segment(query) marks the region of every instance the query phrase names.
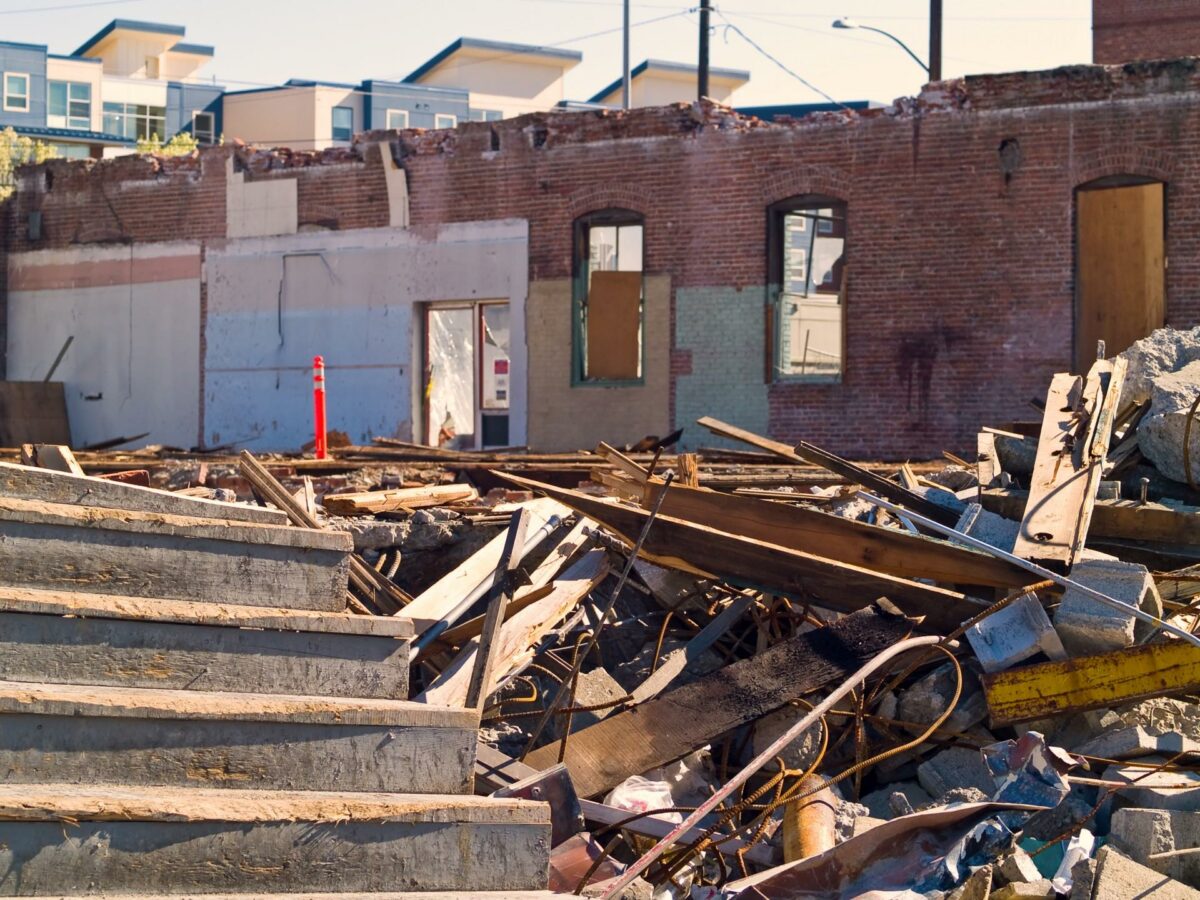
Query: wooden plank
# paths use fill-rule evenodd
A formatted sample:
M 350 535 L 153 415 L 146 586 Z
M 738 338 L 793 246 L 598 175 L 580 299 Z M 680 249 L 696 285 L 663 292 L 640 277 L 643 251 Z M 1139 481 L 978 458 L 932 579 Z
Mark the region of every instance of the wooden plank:
M 416 509 L 478 499 L 478 493 L 472 485 L 451 484 L 389 490 L 328 495 L 324 498 L 323 505 L 330 514 L 348 516 L 372 514 L 382 512 Z
M 982 553 L 944 541 L 859 522 L 817 510 L 796 506 L 773 504 L 745 496 L 724 494 L 672 484 L 660 510 L 664 515 L 830 559 L 908 579 L 926 578 L 946 584 L 966 584 L 1008 588 L 1026 585 L 1029 576 L 1020 568 Z M 662 490 L 660 484 L 647 484 L 641 505 L 649 509 Z
M 531 656 L 530 650 L 577 606 L 608 574 L 607 553 L 598 549 L 589 552 L 569 568 L 555 583 L 551 592 L 536 603 L 515 613 L 505 621 L 496 642 L 496 661 L 486 694 L 490 696 L 509 673 Z M 479 640 L 472 640 L 455 658 L 449 666 L 417 700 L 447 706 L 460 706 L 466 703 L 468 678 L 478 654 Z
M 604 442 L 600 442 L 596 450 L 596 454 L 604 459 L 617 470 L 637 482 L 644 482 L 650 474 L 647 469 L 615 448 Z
M 861 610 L 828 626 L 798 636 L 627 711 L 613 715 L 573 735 L 567 744 L 565 761 L 579 796 L 591 797 L 610 789 L 626 778 L 678 759 L 726 732 L 824 686 L 845 679 L 883 649 L 909 636 L 913 622 L 885 605 Z M 555 742 L 530 752 L 525 761 L 537 770 L 558 762 L 559 745 Z
M 1089 534 L 1093 538 L 1138 540 L 1168 544 L 1200 546 L 1200 508 L 1191 507 L 1173 508 L 1150 502 L 1143 504 L 1135 500 L 1103 501 L 1095 502 Z M 1010 518 L 1019 518 L 1027 504 L 1028 492 L 1013 490 L 991 490 L 983 492 L 982 503 L 984 508 Z
M 717 435 L 746 443 L 762 450 L 780 459 L 796 464 L 805 465 L 805 460 L 798 456 L 790 445 L 770 439 L 714 418 L 705 416 L 695 420 L 698 424 Z
M 719 577 L 737 585 L 796 596 L 817 598 L 824 607 L 850 613 L 884 595 L 909 615 L 923 616 L 925 629 L 949 631 L 984 607 L 960 593 L 903 579 L 796 550 L 659 514 L 646 539 L 641 556 L 652 562 L 705 577 Z M 581 493 L 503 474 L 506 480 L 554 498 L 603 525 L 632 546 L 650 513 L 645 510 L 607 503 Z
M 71 440 L 63 383 L 59 382 L 30 382 L 0 381 L 0 446 L 14 447 L 24 443 L 70 444 Z
M 1069 566 L 1084 544 L 1101 475 L 1104 455 L 1096 456 L 1096 450 L 1106 454 L 1123 371 L 1114 372 L 1112 364 L 1100 359 L 1093 365 L 1086 381 L 1066 373 L 1055 374 L 1049 387 L 1027 504 L 1013 552 L 1024 559 L 1061 562 Z
M 588 377 L 599 379 L 633 379 L 639 377 L 642 348 L 639 338 L 643 277 L 641 271 L 596 271 L 590 273 L 586 319 L 587 339 L 586 344 Z
M 35 444 L 35 451 L 38 467 L 79 476 L 84 476 L 84 472 L 68 446 L 61 444 Z
M 429 587 L 404 608 L 404 615 L 413 621 L 416 632 L 419 636 L 441 621 L 480 584 L 494 573 L 499 562 L 507 532 L 500 534 L 460 565 Z M 539 498 L 523 505 L 531 514 L 530 526 L 535 532 L 555 518 L 563 518 L 569 514 L 569 508 L 554 500 Z
M 1171 641 L 1128 648 L 1104 654 L 1039 664 L 983 676 L 983 683 L 993 725 L 1005 725 L 1073 712 L 1112 707 L 1149 698 L 1200 691 L 1200 648 L 1182 641 Z
M 736 598 L 684 646 L 673 651 L 659 664 L 658 668 L 631 693 L 633 704 L 641 704 L 660 694 L 689 665 L 698 660 L 705 651 L 740 619 L 754 602 L 754 596 L 743 595 Z

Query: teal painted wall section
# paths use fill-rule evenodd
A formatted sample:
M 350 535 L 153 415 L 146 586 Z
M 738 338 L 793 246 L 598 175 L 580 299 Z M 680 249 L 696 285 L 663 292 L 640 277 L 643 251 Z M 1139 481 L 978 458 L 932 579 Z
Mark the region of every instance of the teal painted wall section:
M 690 374 L 677 374 L 675 380 L 675 425 L 685 427 L 680 449 L 694 450 L 702 446 L 722 446 L 750 450 L 746 445 L 719 438 L 694 423 L 697 418 L 708 415 L 760 434 L 767 434 L 769 417 L 767 386 L 764 382 L 764 308 L 765 288 L 758 286 L 739 289 L 718 287 L 680 288 L 675 293 L 675 347 L 677 355 L 685 357 L 690 353 Z

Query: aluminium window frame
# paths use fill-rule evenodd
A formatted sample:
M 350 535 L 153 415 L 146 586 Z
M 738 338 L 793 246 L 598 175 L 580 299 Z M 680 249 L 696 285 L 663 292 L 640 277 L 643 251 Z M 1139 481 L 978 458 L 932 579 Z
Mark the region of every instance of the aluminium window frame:
M 13 71 L 3 71 L 3 111 L 21 112 L 26 113 L 31 112 L 31 74 L 27 72 Z M 8 81 L 10 77 L 16 77 L 23 78 L 25 83 L 25 90 L 23 95 L 24 106 L 14 106 L 10 104 L 10 95 L 8 87 Z
M 92 130 L 92 115 L 94 108 L 92 83 L 84 81 L 74 81 L 66 79 L 47 79 L 46 112 L 47 124 L 51 127 L 58 127 L 68 130 L 88 131 Z M 51 90 L 56 85 L 62 85 L 65 89 L 65 114 L 59 116 L 51 111 Z M 72 114 L 72 103 L 86 103 L 88 111 L 86 116 L 77 116 Z M 87 88 L 87 100 L 72 99 L 72 88 L 78 87 Z M 64 124 L 55 126 L 51 119 L 61 119 Z M 72 124 L 73 120 L 85 122 L 85 124 Z
M 331 130 L 331 140 L 340 143 L 348 143 L 352 142 L 354 133 L 354 107 L 341 105 L 331 106 L 331 116 L 330 120 Z M 349 115 L 350 123 L 348 129 L 348 133 L 346 137 L 338 137 L 338 127 L 336 123 L 336 116 L 339 111 L 346 111 Z
M 612 207 L 581 214 L 572 224 L 571 333 L 571 387 L 591 388 L 640 387 L 646 385 L 647 353 L 646 324 L 646 216 L 631 209 Z M 590 229 L 595 226 L 613 226 L 618 227 L 636 225 L 642 228 L 641 302 L 639 312 L 640 376 L 630 379 L 609 379 L 587 378 L 584 372 L 585 361 L 584 306 L 587 295 L 590 258 Z
M 766 334 L 766 358 L 764 362 L 764 383 L 828 385 L 837 385 L 845 382 L 847 366 L 847 260 L 851 244 L 849 202 L 833 195 L 817 193 L 790 196 L 767 206 L 767 225 L 768 245 L 767 249 Z M 842 262 L 842 275 L 837 294 L 841 315 L 840 340 L 840 365 L 837 375 L 782 372 L 780 362 L 784 322 L 783 298 L 785 257 L 784 248 L 786 215 L 802 210 L 818 209 L 823 206 L 836 206 L 843 210 L 844 225 Z M 818 227 L 814 232 L 814 239 L 822 237 L 822 230 Z M 807 259 L 807 265 L 812 266 L 812 259 Z

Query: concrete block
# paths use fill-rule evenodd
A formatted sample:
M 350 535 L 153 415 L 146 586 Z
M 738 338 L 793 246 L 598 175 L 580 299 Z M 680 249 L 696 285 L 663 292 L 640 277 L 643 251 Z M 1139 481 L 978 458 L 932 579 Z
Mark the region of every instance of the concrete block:
M 1137 808 L 1200 812 L 1200 773 L 1185 771 L 1161 771 L 1148 774 L 1144 767 L 1112 765 L 1106 769 L 1103 776 L 1105 780 L 1124 782 L 1130 786 L 1117 791 L 1116 800 L 1119 805 Z M 1158 757 L 1150 757 L 1143 761 L 1150 764 L 1166 761 Z
M 474 711 L 404 701 L 254 694 L 216 693 L 0 682 L 0 767 L 8 784 L 54 782 L 78 785 L 107 782 L 141 785 L 204 785 L 238 789 L 278 789 L 422 793 L 470 792 L 474 765 L 477 719 Z
M 979 751 L 963 747 L 951 747 L 940 752 L 919 766 L 917 777 L 922 787 L 934 798 L 940 798 L 951 790 L 959 788 L 976 788 L 990 797 L 995 791 L 995 783 Z
M 990 897 L 993 883 L 993 866 L 983 866 L 971 874 L 964 883 L 954 890 L 947 896 L 947 900 L 986 900 Z
M 1151 386 L 1151 409 L 1138 425 L 1138 446 L 1144 456 L 1166 477 L 1185 484 L 1189 478 L 1184 466 L 1184 439 L 1190 407 L 1200 391 L 1200 360 L 1196 360 L 1176 371 L 1158 376 Z M 1190 456 L 1193 479 L 1200 477 L 1200 435 L 1193 426 L 1190 436 Z
M 1010 553 L 1012 552 L 1020 529 L 1020 523 L 983 509 L 979 503 L 970 503 L 963 512 L 955 526 L 956 530 Z
M 324 696 L 394 699 L 408 698 L 408 642 L 393 637 L 280 630 L 254 630 L 233 626 L 148 621 L 143 619 L 84 618 L 0 611 L 0 680 L 270 694 L 292 694 L 318 688 Z
M 1093 887 L 1097 866 L 1097 860 L 1092 858 L 1082 860 L 1074 865 L 1071 870 L 1072 883 L 1071 890 L 1068 896 L 1068 900 L 1093 900 Z
M 1045 900 L 1052 900 L 1057 896 L 1049 879 L 1042 878 L 1032 882 L 1017 882 L 1011 883 L 992 892 L 990 900 L 1018 900 L 1018 898 L 1045 898 Z
M 548 805 L 519 800 L 440 795 L 430 796 L 187 789 L 0 785 L 0 896 L 94 894 L 101 884 L 105 894 L 165 895 L 433 891 L 463 892 L 478 889 L 511 892 L 545 889 L 549 859 L 550 822 Z
M 1110 846 L 1100 848 L 1096 858 L 1095 874 L 1091 884 L 1091 897 L 1100 900 L 1111 898 L 1135 898 L 1139 900 L 1194 900 L 1197 896 L 1196 890 L 1131 859 Z
M 1190 853 L 1162 856 L 1173 851 L 1200 847 L 1200 813 L 1138 808 L 1121 808 L 1112 815 L 1109 836 L 1110 845 L 1125 855 L 1157 872 L 1168 876 L 1194 888 L 1200 888 L 1200 853 Z
M 1015 847 L 1011 853 L 1002 858 L 994 868 L 997 879 L 1001 884 L 1012 883 L 1034 882 L 1040 880 L 1042 876 L 1032 858 L 1021 848 Z
M 913 684 L 899 695 L 898 715 L 901 720 L 921 724 L 931 724 L 944 713 L 953 695 L 956 684 L 956 677 L 953 667 L 948 664 L 936 668 Z M 964 681 L 961 694 L 952 714 L 944 726 L 963 732 L 987 718 L 987 705 L 977 677 L 968 670 L 963 670 Z
M 1170 757 L 1183 753 L 1200 754 L 1200 742 L 1187 738 L 1176 732 L 1153 735 L 1139 725 L 1117 729 L 1098 735 L 1094 738 L 1072 748 L 1075 753 L 1107 759 L 1130 759 L 1153 755 Z
M 1149 633 L 1149 627 L 1139 623 L 1133 615 L 1128 615 L 1072 589 L 1067 589 L 1055 614 L 1054 624 L 1068 652 L 1074 655 L 1098 654 L 1130 646 Z M 1145 566 L 1113 559 L 1084 558 L 1071 567 L 1070 578 L 1117 600 L 1161 617 L 1162 604 L 1149 572 Z
M 1068 657 L 1058 633 L 1054 629 L 1044 609 L 1034 593 L 1025 595 L 968 629 L 965 635 L 985 673 L 1002 671 L 1041 652 L 1051 659 L 1061 660 Z

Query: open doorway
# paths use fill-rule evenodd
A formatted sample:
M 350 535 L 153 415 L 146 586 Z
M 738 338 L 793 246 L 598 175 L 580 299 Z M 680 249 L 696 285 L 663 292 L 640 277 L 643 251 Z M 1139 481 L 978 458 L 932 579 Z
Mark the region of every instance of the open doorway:
M 1092 182 L 1076 190 L 1076 289 L 1074 343 L 1075 372 L 1085 374 L 1095 360 L 1097 341 L 1103 340 L 1110 358 L 1165 323 L 1165 186 L 1162 182 L 1130 177 L 1116 177 Z
M 426 307 L 424 316 L 425 382 L 424 394 L 425 444 L 453 449 L 479 449 L 508 446 L 509 442 L 510 372 L 510 339 L 509 306 L 507 302 L 487 301 L 432 304 Z

